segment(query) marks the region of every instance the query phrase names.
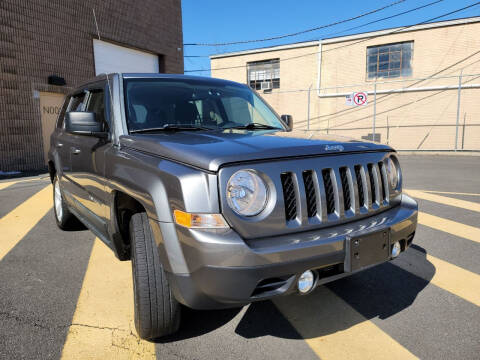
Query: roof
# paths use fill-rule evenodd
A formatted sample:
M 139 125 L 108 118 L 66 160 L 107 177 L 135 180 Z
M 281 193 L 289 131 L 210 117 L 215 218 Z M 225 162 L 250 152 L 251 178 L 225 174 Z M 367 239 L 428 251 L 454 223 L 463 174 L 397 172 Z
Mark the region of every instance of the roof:
M 201 76 L 178 74 L 152 73 L 121 73 L 123 79 L 163 79 L 192 80 L 199 81 L 214 85 L 237 85 L 246 86 L 240 83 L 229 80 L 209 77 L 205 76 Z
M 385 36 L 391 34 L 392 32 L 399 33 L 417 31 L 449 26 L 462 25 L 480 22 L 480 16 L 472 17 L 428 23 L 419 25 L 408 26 L 408 28 L 402 27 L 387 28 L 379 30 L 350 35 L 336 37 L 326 38 L 316 41 L 299 42 L 276 46 L 265 47 L 248 50 L 233 52 L 211 55 L 210 59 L 229 57 L 276 51 L 305 47 L 317 46 L 320 44 L 329 44 L 361 39 L 369 37 Z

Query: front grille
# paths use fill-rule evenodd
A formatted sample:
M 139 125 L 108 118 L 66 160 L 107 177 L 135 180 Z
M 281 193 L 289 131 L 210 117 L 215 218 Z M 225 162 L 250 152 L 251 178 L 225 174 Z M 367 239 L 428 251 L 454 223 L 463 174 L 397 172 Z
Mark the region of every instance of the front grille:
M 365 201 L 365 197 L 363 185 L 363 179 L 361 173 L 361 165 L 355 165 L 354 170 L 355 168 L 355 174 L 358 188 L 359 202 L 359 206 L 361 207 L 366 205 Z
M 303 179 L 305 188 L 307 205 L 307 214 L 309 218 L 316 216 L 317 212 L 317 198 L 313 176 L 313 170 L 308 170 L 303 172 Z
M 286 221 L 298 220 L 289 223 L 289 227 L 312 226 L 321 223 L 332 223 L 346 219 L 351 219 L 370 213 L 379 211 L 390 204 L 389 197 L 388 180 L 386 172 L 385 163 L 379 159 L 366 163 L 340 163 L 337 168 L 331 161 L 325 168 L 297 169 L 293 171 L 284 172 L 280 174 L 285 207 L 284 209 Z M 300 187 L 299 181 L 303 181 L 304 186 Z
M 283 188 L 284 203 L 286 220 L 289 221 L 294 220 L 297 216 L 297 198 L 294 185 L 293 177 L 293 173 L 287 172 L 289 173 L 282 173 L 281 176 L 282 190 Z
M 324 169 L 323 171 L 322 169 L 322 174 L 324 185 L 326 197 L 327 214 L 333 214 L 335 211 L 335 197 L 334 190 L 332 182 L 331 173 L 331 169 Z
M 346 211 L 351 208 L 351 198 L 350 189 L 347 172 L 347 167 L 343 167 L 339 169 L 340 173 L 342 187 L 343 193 L 344 207 L 345 211 Z

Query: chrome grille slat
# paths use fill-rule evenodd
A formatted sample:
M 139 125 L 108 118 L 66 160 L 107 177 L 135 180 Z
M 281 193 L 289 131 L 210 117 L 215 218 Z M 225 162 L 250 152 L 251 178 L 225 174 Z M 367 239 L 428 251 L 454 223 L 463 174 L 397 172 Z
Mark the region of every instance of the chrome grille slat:
M 303 171 L 302 175 L 304 183 L 306 196 L 307 208 L 307 214 L 309 218 L 315 217 L 317 214 L 317 198 L 316 187 L 314 181 L 314 174 L 312 170 Z
M 378 197 L 379 199 L 378 192 L 378 180 L 376 176 L 374 164 L 369 163 L 371 164 L 367 164 L 368 173 L 369 177 L 370 191 L 371 203 L 371 207 L 369 208 L 373 208 L 373 205 L 376 204 L 378 205 Z
M 380 171 L 378 163 L 374 163 L 376 164 L 373 164 L 373 168 L 375 177 L 375 182 L 377 190 L 377 202 L 378 206 L 382 206 L 383 204 L 384 199 L 383 194 L 383 182 Z
M 353 210 L 353 215 L 355 215 L 359 214 L 361 205 L 359 201 L 359 186 L 357 182 L 355 170 L 355 165 L 354 167 L 353 165 L 348 167 L 349 173 L 350 174 L 349 179 L 351 187 L 351 193 L 353 198 L 352 201 L 352 206 L 351 210 Z M 362 187 L 362 191 L 363 191 L 363 187 L 361 183 L 360 182 L 360 187 Z
M 336 215 L 332 216 L 332 221 L 334 217 L 339 218 L 343 218 L 345 215 L 344 201 L 344 197 L 342 188 L 341 179 L 340 173 L 338 168 L 334 168 L 336 169 L 331 169 L 332 182 L 334 186 L 335 204 L 336 209 L 335 214 Z
M 332 179 L 331 176 L 331 169 L 323 169 L 322 172 L 322 177 L 324 185 L 326 200 L 327 215 L 333 214 L 335 211 L 335 196 Z
M 321 223 L 322 222 L 326 222 L 328 217 L 327 210 L 327 200 L 324 182 L 323 180 L 323 176 L 320 176 L 321 172 L 320 170 L 318 173 L 314 171 L 317 188 L 317 189 L 319 196 L 317 199 L 317 208 L 320 212 Z
M 390 192 L 389 191 L 388 179 L 386 170 L 386 166 L 383 160 L 382 162 L 379 162 L 380 173 L 382 181 L 383 193 L 383 200 L 385 204 L 389 203 Z
M 368 170 L 368 166 L 362 165 L 362 176 L 364 177 L 365 181 L 365 185 L 367 190 L 366 195 L 366 200 L 367 210 L 368 210 L 372 209 L 372 202 L 373 204 L 372 195 L 372 190 L 371 185 L 369 172 Z
M 365 195 L 364 184 L 362 176 L 362 166 L 360 165 L 356 165 L 354 166 L 355 178 L 358 191 L 358 207 L 361 207 L 367 205 L 366 197 Z
M 341 183 L 342 187 L 343 197 L 344 210 L 346 211 L 352 208 L 352 201 L 350 187 L 350 183 L 348 175 L 348 168 L 346 167 L 341 167 L 339 170 Z
M 287 173 L 282 173 L 281 176 L 282 187 L 283 189 L 284 200 L 285 216 L 287 221 L 294 220 L 297 216 L 297 195 L 295 189 L 295 185 L 293 179 L 293 174 L 289 172 Z

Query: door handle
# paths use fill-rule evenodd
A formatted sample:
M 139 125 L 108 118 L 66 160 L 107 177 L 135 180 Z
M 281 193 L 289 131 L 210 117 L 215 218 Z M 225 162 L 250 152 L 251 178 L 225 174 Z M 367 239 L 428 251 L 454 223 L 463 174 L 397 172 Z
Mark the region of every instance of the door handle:
M 75 155 L 80 154 L 81 152 L 81 150 L 77 148 L 73 147 L 71 149 L 71 153 Z
M 63 143 L 57 143 L 56 146 L 58 148 L 62 148 L 63 147 Z

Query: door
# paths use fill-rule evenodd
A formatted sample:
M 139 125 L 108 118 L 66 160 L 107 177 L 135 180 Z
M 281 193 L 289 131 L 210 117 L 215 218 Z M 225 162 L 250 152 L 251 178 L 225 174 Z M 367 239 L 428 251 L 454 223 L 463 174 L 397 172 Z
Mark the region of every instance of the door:
M 65 200 L 70 204 L 73 205 L 73 194 L 75 187 L 73 183 L 72 174 L 71 154 L 70 149 L 73 145 L 73 135 L 65 131 L 64 123 L 65 113 L 72 111 L 83 111 L 85 106 L 86 95 L 83 91 L 79 93 L 67 98 L 61 111 L 58 119 L 51 144 L 52 147 L 54 147 L 53 152 L 55 159 L 55 163 L 57 172 Z
M 70 150 L 70 154 L 72 166 L 72 179 L 75 186 L 74 194 L 75 206 L 85 219 L 97 232 L 100 237 L 106 237 L 107 232 L 106 223 L 108 196 L 105 192 L 105 187 L 106 181 L 104 176 L 105 164 L 105 152 L 110 148 L 111 143 L 107 140 L 87 135 L 73 135 Z M 85 111 L 95 112 L 96 118 L 104 124 L 104 129 L 108 131 L 108 124 L 105 115 L 105 102 L 106 104 L 104 84 L 103 83 L 97 87 L 88 89 Z
M 63 94 L 48 92 L 40 92 L 40 108 L 42 131 L 44 154 L 45 164 L 49 163 L 48 162 L 48 153 L 50 145 L 50 135 L 54 132 L 55 128 L 56 121 L 59 116 L 65 97 Z
M 93 43 L 95 69 L 96 75 L 104 73 L 108 74 L 115 72 L 131 72 L 154 73 L 159 73 L 159 59 L 158 55 L 126 47 L 95 39 L 94 38 Z

